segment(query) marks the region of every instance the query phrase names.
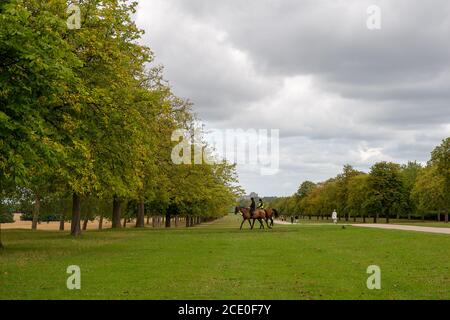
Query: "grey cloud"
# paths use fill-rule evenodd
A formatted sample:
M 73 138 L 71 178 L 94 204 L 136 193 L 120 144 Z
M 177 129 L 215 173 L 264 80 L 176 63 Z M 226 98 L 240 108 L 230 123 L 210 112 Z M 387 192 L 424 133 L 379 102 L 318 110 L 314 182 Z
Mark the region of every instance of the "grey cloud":
M 410 160 L 426 161 L 433 147 L 450 133 L 450 2 L 443 0 L 428 2 L 417 0 L 355 0 L 339 1 L 317 0 L 216 0 L 141 0 L 137 16 L 138 25 L 147 31 L 144 41 L 156 52 L 157 62 L 165 65 L 165 75 L 177 95 L 190 99 L 195 105 L 194 109 L 202 120 L 211 128 L 279 128 L 281 132 L 281 172 L 275 177 L 262 177 L 245 167 L 239 168 L 242 183 L 248 190 L 268 195 L 293 193 L 301 180 L 309 179 L 317 181 L 335 175 L 346 162 L 367 171 L 374 162 L 384 160 L 403 162 Z M 382 8 L 382 30 L 371 31 L 366 28 L 366 8 L 374 3 Z

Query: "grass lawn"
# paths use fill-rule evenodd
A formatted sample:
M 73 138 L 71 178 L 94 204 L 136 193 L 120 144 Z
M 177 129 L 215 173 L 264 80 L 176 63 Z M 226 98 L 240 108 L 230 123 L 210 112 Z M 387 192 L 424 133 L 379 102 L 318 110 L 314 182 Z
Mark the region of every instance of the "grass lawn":
M 2 230 L 2 237 L 6 249 L 0 251 L 0 299 L 450 299 L 450 236 L 437 234 L 347 227 L 328 225 L 307 226 L 297 225 L 276 225 L 274 230 L 238 230 L 239 217 L 231 216 L 212 224 L 190 229 L 164 230 L 151 229 L 95 232 L 87 232 L 79 239 L 72 239 L 65 233 L 42 231 L 34 232 L 23 230 Z M 66 268 L 70 265 L 80 265 L 82 274 L 82 290 L 70 292 L 66 287 Z M 382 289 L 371 291 L 366 288 L 366 270 L 369 265 L 379 265 L 382 272 Z

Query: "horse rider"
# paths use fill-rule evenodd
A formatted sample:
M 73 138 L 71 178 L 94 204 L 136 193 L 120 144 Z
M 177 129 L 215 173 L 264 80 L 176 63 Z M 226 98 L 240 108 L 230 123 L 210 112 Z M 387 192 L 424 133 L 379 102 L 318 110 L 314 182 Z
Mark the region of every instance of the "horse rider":
M 256 204 L 254 198 L 251 198 L 250 212 L 250 216 L 253 217 L 253 215 L 256 209 Z
M 265 206 L 262 199 L 259 199 L 258 208 L 259 209 L 264 210 L 265 208 Z

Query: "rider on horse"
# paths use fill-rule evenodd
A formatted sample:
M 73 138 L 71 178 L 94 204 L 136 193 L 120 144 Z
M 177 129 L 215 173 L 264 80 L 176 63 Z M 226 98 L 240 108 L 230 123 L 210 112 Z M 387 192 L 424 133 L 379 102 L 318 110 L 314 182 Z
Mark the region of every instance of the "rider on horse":
M 253 217 L 253 215 L 256 209 L 256 204 L 254 198 L 251 198 L 250 212 L 250 216 Z
M 265 206 L 262 199 L 259 199 L 258 208 L 259 209 L 264 210 L 265 208 Z

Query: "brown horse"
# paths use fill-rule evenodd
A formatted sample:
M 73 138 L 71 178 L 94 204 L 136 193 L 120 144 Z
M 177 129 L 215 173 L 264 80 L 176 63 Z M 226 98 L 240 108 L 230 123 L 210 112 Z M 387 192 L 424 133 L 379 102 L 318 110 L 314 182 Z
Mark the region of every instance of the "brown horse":
M 270 220 L 271 221 L 270 226 L 273 227 L 274 225 L 273 217 L 278 218 L 279 215 L 277 210 L 272 208 L 266 208 L 268 209 L 264 209 L 266 213 L 266 225 L 268 220 Z
M 243 218 L 240 228 L 242 230 L 243 225 L 245 221 L 248 221 L 251 228 L 252 229 L 254 228 L 255 220 L 258 220 L 260 223 L 260 228 L 264 229 L 263 219 L 265 221 L 268 228 L 271 228 L 267 222 L 266 211 L 261 209 L 256 209 L 253 214 L 253 216 L 250 215 L 250 208 L 242 207 L 237 207 L 239 206 L 235 207 L 235 214 L 241 213 Z M 253 225 L 251 222 L 252 218 L 253 220 Z

